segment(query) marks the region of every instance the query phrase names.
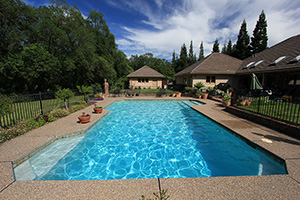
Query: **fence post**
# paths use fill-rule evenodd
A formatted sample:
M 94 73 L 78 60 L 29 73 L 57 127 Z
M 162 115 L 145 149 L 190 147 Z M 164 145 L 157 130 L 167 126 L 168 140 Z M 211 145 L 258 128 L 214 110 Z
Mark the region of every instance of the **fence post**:
M 39 93 L 39 97 L 41 110 L 41 115 L 43 115 L 43 111 L 42 102 L 42 96 L 40 91 Z

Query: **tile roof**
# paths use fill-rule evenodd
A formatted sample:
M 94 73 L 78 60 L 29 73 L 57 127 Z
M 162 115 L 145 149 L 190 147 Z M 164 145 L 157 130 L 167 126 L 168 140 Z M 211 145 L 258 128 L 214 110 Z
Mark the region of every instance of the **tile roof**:
M 188 75 L 197 74 L 235 74 L 239 68 L 243 61 L 238 59 L 222 53 L 212 53 L 204 59 L 195 63 L 184 69 L 176 74 L 175 73 L 175 77 L 178 76 Z
M 162 74 L 153 69 L 148 66 L 147 67 L 146 65 L 142 67 L 128 75 L 126 76 L 129 78 L 137 78 L 142 77 L 140 78 L 144 77 L 143 78 L 147 77 L 152 78 L 164 78 L 166 77 Z
M 297 55 L 299 61 L 300 55 L 300 34 L 287 39 L 251 57 L 244 59 L 242 64 L 236 74 L 246 74 L 264 72 L 282 71 L 295 70 L 295 69 L 300 70 L 300 62 L 296 60 Z M 295 60 L 291 62 L 294 58 Z

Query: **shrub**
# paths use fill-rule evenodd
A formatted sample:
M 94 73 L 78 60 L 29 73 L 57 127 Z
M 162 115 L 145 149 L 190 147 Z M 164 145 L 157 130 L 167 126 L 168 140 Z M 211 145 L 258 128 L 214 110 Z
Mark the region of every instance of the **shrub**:
M 69 112 L 72 112 L 70 113 L 75 112 L 82 109 L 86 107 L 87 104 L 85 103 L 86 104 L 81 104 L 75 105 L 70 107 Z
M 194 88 L 195 86 L 198 90 L 199 89 L 205 86 L 202 82 L 197 82 L 199 83 L 194 84 Z
M 73 97 L 74 97 L 74 93 L 69 89 L 62 89 L 62 90 L 60 89 L 59 91 L 55 93 L 55 97 L 58 99 L 60 99 L 64 101 L 65 106 L 66 110 L 68 110 L 67 101 L 69 99 Z
M 6 96 L 0 94 L 0 117 L 6 114 L 7 113 L 11 112 L 11 107 L 12 101 L 11 99 L 6 97 Z
M 49 115 L 51 117 L 55 119 L 61 118 L 67 116 L 69 113 L 70 112 L 64 109 L 56 109 L 52 111 L 51 111 Z

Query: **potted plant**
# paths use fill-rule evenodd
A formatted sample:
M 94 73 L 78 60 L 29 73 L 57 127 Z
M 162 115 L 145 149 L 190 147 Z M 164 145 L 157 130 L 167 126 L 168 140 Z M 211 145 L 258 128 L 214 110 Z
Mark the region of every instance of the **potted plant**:
M 202 93 L 200 89 L 198 89 L 196 94 L 199 99 L 201 99 L 201 97 Z
M 103 107 L 99 106 L 96 105 L 98 104 L 93 104 L 96 106 L 93 108 L 96 114 L 102 113 L 103 109 Z
M 225 94 L 227 95 L 224 95 L 222 103 L 222 105 L 226 107 L 231 105 L 231 99 L 229 95 L 230 94 Z
M 78 116 L 78 118 L 80 122 L 80 124 L 85 123 L 91 122 L 90 121 L 90 117 L 92 117 L 88 114 L 85 114 L 85 112 L 82 112 L 82 115 Z
M 250 106 L 251 102 L 248 98 L 247 100 L 245 100 L 247 106 Z
M 228 88 L 227 91 L 227 92 L 231 98 L 233 90 L 232 88 Z
M 202 99 L 207 99 L 208 95 L 208 94 L 209 93 L 205 92 L 201 94 Z
M 245 106 L 246 104 L 246 100 L 242 97 L 239 98 L 239 103 L 241 106 Z

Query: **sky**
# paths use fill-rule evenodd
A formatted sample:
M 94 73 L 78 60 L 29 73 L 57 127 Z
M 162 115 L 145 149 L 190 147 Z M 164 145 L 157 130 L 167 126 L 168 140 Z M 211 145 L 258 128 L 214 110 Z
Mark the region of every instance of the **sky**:
M 156 57 L 171 60 L 173 51 L 179 55 L 182 44 L 186 44 L 188 51 L 192 40 L 193 44 L 193 50 L 198 58 L 199 52 L 200 43 L 203 42 L 205 56 L 209 55 L 212 51 L 212 47 L 215 40 L 218 39 L 221 50 L 225 43 L 227 44 L 230 38 L 234 44 L 236 42 L 238 33 L 241 25 L 244 19 L 246 20 L 248 33 L 251 37 L 257 21 L 262 10 L 265 12 L 268 26 L 268 46 L 270 47 L 290 37 L 300 34 L 300 0 L 192 0 L 65 0 L 69 5 L 74 6 L 75 3 L 85 18 L 91 10 L 96 10 L 102 12 L 105 20 L 110 30 L 115 36 L 116 41 L 118 48 L 126 54 L 128 58 L 132 55 L 141 55 L 147 53 L 151 53 Z M 37 7 L 41 5 L 49 5 L 49 0 L 22 0 L 27 4 L 33 5 Z

